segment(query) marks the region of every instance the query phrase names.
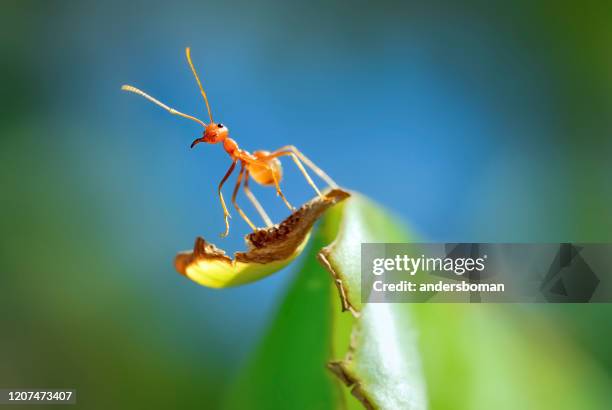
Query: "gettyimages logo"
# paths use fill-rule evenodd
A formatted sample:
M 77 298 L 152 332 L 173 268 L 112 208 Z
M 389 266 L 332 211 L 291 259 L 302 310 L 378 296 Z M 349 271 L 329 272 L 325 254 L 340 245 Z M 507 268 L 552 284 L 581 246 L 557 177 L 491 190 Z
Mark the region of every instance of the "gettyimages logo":
M 485 264 L 486 255 L 480 258 L 459 258 L 447 257 L 443 258 L 439 257 L 431 258 L 424 255 L 414 258 L 407 255 L 396 255 L 395 258 L 378 258 L 374 259 L 372 272 L 376 275 L 381 275 L 388 271 L 404 271 L 410 275 L 414 275 L 419 271 L 438 271 L 451 272 L 457 275 L 462 275 L 466 273 L 475 271 L 482 272 L 485 268 Z

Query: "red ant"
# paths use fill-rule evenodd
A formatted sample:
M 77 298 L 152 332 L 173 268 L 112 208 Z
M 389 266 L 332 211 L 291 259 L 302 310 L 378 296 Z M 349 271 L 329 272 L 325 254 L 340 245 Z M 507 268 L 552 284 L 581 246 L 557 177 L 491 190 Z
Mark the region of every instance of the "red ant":
M 282 168 L 279 157 L 290 156 L 304 176 L 307 181 L 314 189 L 319 196 L 324 197 L 308 174 L 302 163 L 304 163 L 331 187 L 337 187 L 336 183 L 294 146 L 290 145 L 278 149 L 272 152 L 261 150 L 250 153 L 239 148 L 235 140 L 229 138 L 229 130 L 224 124 L 214 122 L 210 106 L 207 97 L 191 59 L 189 46 L 186 50 L 186 57 L 205 102 L 210 120 L 209 125 L 195 117 L 180 112 L 166 105 L 142 91 L 130 85 L 123 85 L 122 90 L 137 94 L 166 110 L 171 114 L 180 116 L 195 121 L 204 127 L 203 137 L 193 140 L 191 148 L 201 142 L 212 144 L 221 143 L 233 162 L 219 184 L 218 193 L 223 210 L 226 229 L 221 236 L 226 237 L 229 232 L 229 213 L 222 192 L 222 187 L 233 172 L 238 162 L 240 162 L 240 170 L 232 196 L 232 203 L 241 216 L 254 231 L 256 227 L 237 204 L 236 199 L 242 180 L 245 193 L 268 227 L 273 225 L 269 217 L 249 188 L 249 179 L 252 175 L 253 180 L 261 185 L 267 186 L 274 185 L 277 193 L 292 212 L 294 208 L 286 199 L 279 185 L 282 178 Z

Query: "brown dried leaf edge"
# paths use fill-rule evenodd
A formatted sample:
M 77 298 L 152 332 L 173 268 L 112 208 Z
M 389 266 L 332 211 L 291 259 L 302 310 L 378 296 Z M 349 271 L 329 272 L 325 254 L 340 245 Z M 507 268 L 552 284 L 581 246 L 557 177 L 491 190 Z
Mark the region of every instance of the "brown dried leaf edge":
M 320 216 L 330 207 L 342 201 L 351 195 L 342 189 L 332 189 L 322 197 L 318 196 L 306 203 L 279 224 L 268 228 L 258 229 L 245 237 L 247 252 L 236 252 L 233 261 L 224 251 L 200 236 L 196 239 L 193 251 L 188 251 L 177 254 L 175 261 L 176 270 L 180 273 L 186 275 L 187 269 L 199 261 L 205 260 L 225 263 L 230 267 L 234 267 L 236 263 L 253 264 L 269 264 L 286 260 L 293 257 L 308 236 L 313 225 Z

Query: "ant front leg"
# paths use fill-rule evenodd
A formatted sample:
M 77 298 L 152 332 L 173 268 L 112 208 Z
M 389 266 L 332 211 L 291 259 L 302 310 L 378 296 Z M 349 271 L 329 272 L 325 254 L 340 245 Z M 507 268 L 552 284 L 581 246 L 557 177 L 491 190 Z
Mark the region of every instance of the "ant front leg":
M 222 192 L 222 187 L 234 170 L 237 162 L 237 160 L 234 160 L 228 170 L 219 184 L 218 189 L 218 193 L 222 206 L 224 213 L 224 220 L 226 228 L 224 233 L 220 237 L 226 237 L 229 232 L 229 221 L 230 215 L 227 209 Z

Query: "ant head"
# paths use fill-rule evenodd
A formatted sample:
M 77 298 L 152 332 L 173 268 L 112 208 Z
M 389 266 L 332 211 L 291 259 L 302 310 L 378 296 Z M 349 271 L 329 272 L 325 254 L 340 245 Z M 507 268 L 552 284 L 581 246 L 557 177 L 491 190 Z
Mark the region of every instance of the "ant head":
M 227 138 L 229 133 L 228 128 L 224 125 L 220 123 L 211 123 L 207 125 L 202 137 L 203 141 L 208 143 L 215 144 L 221 142 Z
M 212 144 L 216 144 L 224 141 L 228 137 L 229 131 L 227 127 L 220 123 L 209 123 L 205 128 L 202 137 L 195 140 L 193 142 L 191 145 L 191 149 L 196 145 L 201 142 Z
M 192 148 L 200 142 L 204 142 L 214 144 L 224 141 L 228 136 L 229 131 L 223 124 L 214 122 L 211 109 L 209 104 L 208 99 L 191 59 L 190 50 L 188 46 L 185 51 L 188 63 L 196 80 L 201 93 L 204 99 L 210 120 L 211 121 L 207 124 L 195 117 L 178 111 L 168 106 L 140 90 L 130 85 L 123 85 L 122 90 L 134 93 L 143 97 L 174 115 L 178 115 L 198 123 L 204 127 L 204 131 L 202 137 L 197 139 L 192 142 L 191 147 Z

